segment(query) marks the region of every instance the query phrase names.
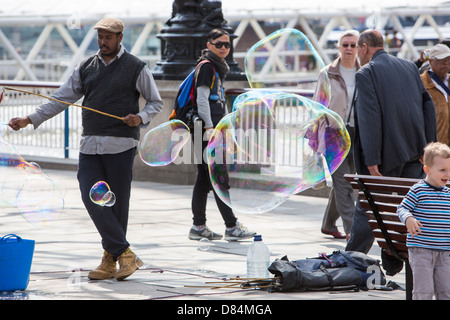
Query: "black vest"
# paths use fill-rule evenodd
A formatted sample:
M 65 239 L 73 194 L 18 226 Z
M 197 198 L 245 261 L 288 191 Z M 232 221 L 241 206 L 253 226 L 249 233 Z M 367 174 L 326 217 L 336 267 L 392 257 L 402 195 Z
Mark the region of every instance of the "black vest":
M 97 55 L 89 58 L 80 64 L 80 77 L 84 96 L 83 105 L 87 107 L 111 114 L 121 117 L 131 114 L 137 114 L 139 111 L 139 93 L 136 88 L 136 81 L 145 63 L 131 54 L 124 52 L 120 58 L 114 61 L 107 66 L 102 63 Z M 82 122 L 83 130 L 82 135 L 94 135 L 124 137 L 131 137 L 139 141 L 139 127 L 130 127 L 120 120 L 84 109 L 82 111 Z

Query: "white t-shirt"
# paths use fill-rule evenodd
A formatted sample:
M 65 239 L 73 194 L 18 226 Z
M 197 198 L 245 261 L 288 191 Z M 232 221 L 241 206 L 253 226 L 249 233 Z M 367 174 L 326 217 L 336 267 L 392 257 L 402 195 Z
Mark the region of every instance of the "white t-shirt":
M 344 67 L 341 65 L 339 65 L 339 69 L 342 77 L 344 80 L 346 84 L 347 91 L 348 97 L 348 103 L 346 111 L 346 116 L 344 120 L 343 118 L 344 123 L 347 124 L 347 119 L 349 118 L 349 114 L 351 111 L 350 120 L 350 126 L 354 127 L 353 110 L 351 110 L 351 106 L 355 89 L 355 77 L 357 70 L 356 66 L 353 68 L 348 68 Z

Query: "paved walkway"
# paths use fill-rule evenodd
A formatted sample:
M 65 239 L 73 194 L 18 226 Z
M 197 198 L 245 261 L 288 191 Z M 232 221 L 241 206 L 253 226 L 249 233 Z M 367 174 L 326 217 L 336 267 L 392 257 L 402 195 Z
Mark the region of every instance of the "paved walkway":
M 224 279 L 246 276 L 246 253 L 251 241 L 229 242 L 222 240 L 212 242 L 209 250 L 199 250 L 199 243 L 188 239 L 187 235 L 192 222 L 190 208 L 192 186 L 181 186 L 139 181 L 133 183 L 128 239 L 133 249 L 144 262 L 144 266 L 124 281 L 109 280 L 103 281 L 89 281 L 86 274 L 99 264 L 102 254 L 99 236 L 81 202 L 75 171 L 45 170 L 49 175 L 67 187 L 66 208 L 61 218 L 49 227 L 37 228 L 9 208 L 0 208 L 0 235 L 14 233 L 26 239 L 34 239 L 36 244 L 29 285 L 25 291 L 7 295 L 0 293 L 0 298 L 11 298 L 37 300 L 114 300 L 118 299 L 199 300 L 308 300 L 312 299 L 333 300 L 405 300 L 405 291 L 397 290 L 391 291 L 371 290 L 367 291 L 305 292 L 272 293 L 258 289 L 245 290 L 238 287 L 213 289 L 211 282 L 225 283 Z M 262 235 L 272 254 L 272 261 L 287 255 L 290 260 L 315 257 L 321 252 L 331 253 L 336 250 L 345 250 L 346 240 L 338 240 L 320 233 L 321 222 L 327 199 L 307 196 L 294 196 L 271 212 L 258 215 L 239 214 L 238 219 L 246 226 Z M 207 216 L 209 228 L 217 232 L 224 233 L 223 222 L 211 195 L 208 204 Z M 404 272 L 387 279 L 404 287 Z M 369 254 L 379 259 L 380 250 L 375 244 Z

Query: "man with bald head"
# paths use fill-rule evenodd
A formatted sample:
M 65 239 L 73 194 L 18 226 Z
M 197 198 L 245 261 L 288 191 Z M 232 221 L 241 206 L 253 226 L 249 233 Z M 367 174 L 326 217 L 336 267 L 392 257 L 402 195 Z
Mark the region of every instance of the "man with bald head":
M 377 30 L 366 30 L 358 37 L 358 55 L 362 66 L 356 74 L 356 83 L 357 97 L 355 107 L 355 131 L 354 153 L 356 170 L 358 174 L 415 178 L 422 178 L 424 174 L 421 162 L 424 147 L 430 142 L 436 141 L 436 118 L 434 105 L 420 78 L 419 71 L 413 62 L 398 58 L 388 54 L 384 49 L 384 38 Z M 374 238 L 365 213 L 357 202 L 350 239 L 345 250 L 367 253 L 371 248 Z

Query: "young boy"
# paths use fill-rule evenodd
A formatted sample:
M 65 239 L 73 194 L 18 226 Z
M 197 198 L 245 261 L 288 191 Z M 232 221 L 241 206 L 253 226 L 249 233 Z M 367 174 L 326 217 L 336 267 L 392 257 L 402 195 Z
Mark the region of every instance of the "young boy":
M 397 209 L 400 220 L 406 225 L 408 232 L 407 243 L 409 255 L 409 261 L 413 274 L 413 300 L 431 300 L 434 294 L 437 300 L 450 299 L 450 190 L 446 185 L 450 177 L 450 149 L 447 145 L 440 143 L 431 143 L 424 148 L 424 170 L 427 177 L 413 186 Z

